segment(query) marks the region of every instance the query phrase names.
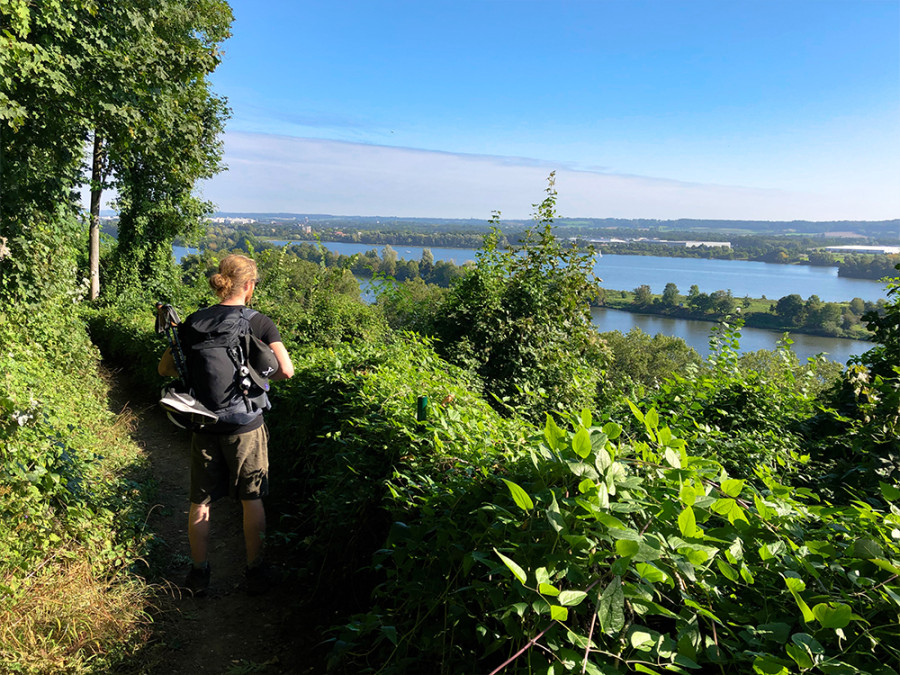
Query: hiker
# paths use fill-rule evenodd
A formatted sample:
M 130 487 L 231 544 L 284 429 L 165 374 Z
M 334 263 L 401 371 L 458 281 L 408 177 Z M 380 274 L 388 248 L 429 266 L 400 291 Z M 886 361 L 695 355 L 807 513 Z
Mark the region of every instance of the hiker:
M 293 365 L 276 326 L 270 318 L 246 307 L 259 281 L 255 261 L 243 255 L 229 255 L 221 261 L 218 272 L 210 277 L 209 284 L 222 302 L 191 314 L 177 329 L 194 395 L 220 417 L 215 423 L 198 429 L 192 433 L 190 503 L 188 528 L 192 565 L 184 585 L 196 595 L 204 594 L 211 578 L 208 557 L 210 503 L 226 495 L 241 500 L 247 564 L 245 572 L 247 590 L 252 594 L 264 593 L 271 580 L 271 571 L 263 562 L 262 551 L 266 522 L 262 498 L 268 494 L 268 432 L 263 419 L 263 411 L 269 407 L 264 392 L 265 405 L 259 406 L 257 401 L 251 406 L 244 393 L 246 403 L 224 409 L 210 402 L 210 390 L 225 380 L 234 381 L 235 366 L 204 356 L 204 346 L 199 347 L 217 327 L 229 327 L 249 316 L 251 334 L 270 347 L 278 366 L 269 379 L 278 380 L 290 378 L 294 372 Z M 158 368 L 160 375 L 175 377 L 179 375 L 171 347 L 162 356 Z M 232 386 L 229 390 L 234 397 L 238 387 Z M 204 372 L 204 368 L 217 370 L 226 372 Z

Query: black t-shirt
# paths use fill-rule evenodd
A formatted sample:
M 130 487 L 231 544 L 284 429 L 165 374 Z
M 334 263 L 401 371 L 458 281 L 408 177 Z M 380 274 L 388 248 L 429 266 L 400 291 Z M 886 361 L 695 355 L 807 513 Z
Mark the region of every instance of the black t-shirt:
M 246 307 L 242 305 L 228 305 L 218 304 L 200 310 L 189 316 L 179 327 L 179 338 L 185 358 L 189 360 L 193 345 L 198 342 L 197 333 L 188 328 L 193 318 L 203 312 L 204 318 L 226 318 L 230 313 L 239 312 Z M 283 341 L 277 327 L 271 319 L 262 313 L 256 312 L 250 319 L 252 334 L 267 344 Z M 263 417 L 261 413 L 250 423 L 243 425 L 225 424 L 220 422 L 203 428 L 196 433 L 224 434 L 235 435 L 255 430 L 263 425 Z

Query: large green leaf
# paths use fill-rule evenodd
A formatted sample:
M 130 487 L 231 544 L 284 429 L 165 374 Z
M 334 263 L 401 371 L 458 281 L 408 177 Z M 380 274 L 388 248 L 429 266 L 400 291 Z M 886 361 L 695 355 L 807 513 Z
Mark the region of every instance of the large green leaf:
M 842 603 L 819 603 L 811 610 L 815 618 L 824 628 L 843 628 L 850 624 L 852 617 L 852 610 L 850 606 Z
M 620 577 L 616 576 L 606 587 L 601 594 L 597 615 L 599 619 L 602 631 L 606 634 L 612 634 L 620 632 L 625 625 L 624 606 L 624 595 Z
M 565 519 L 560 510 L 554 493 L 551 496 L 551 502 L 547 509 L 546 513 L 548 521 L 553 529 L 558 533 L 559 533 L 566 529 Z
M 524 570 L 517 563 L 494 548 L 495 552 L 498 556 L 520 582 L 524 585 L 527 581 L 527 576 Z
M 745 483 L 745 480 L 733 479 L 727 479 L 721 483 L 720 488 L 726 495 L 733 498 L 737 498 L 742 490 Z
M 572 442 L 572 449 L 577 455 L 583 459 L 588 457 L 590 455 L 592 448 L 589 432 L 583 427 L 579 427 L 574 436 Z
M 576 590 L 564 590 L 559 595 L 559 603 L 565 606 L 576 606 L 582 602 L 587 596 L 587 592 Z
M 513 482 L 504 478 L 502 479 L 509 489 L 515 503 L 525 512 L 529 512 L 534 508 L 534 504 L 530 496 L 520 486 Z
M 683 536 L 690 538 L 696 536 L 697 532 L 696 519 L 694 512 L 691 506 L 687 506 L 681 513 L 678 518 L 678 522 L 679 528 Z
M 568 610 L 567 608 L 555 605 L 551 605 L 550 609 L 551 611 L 551 619 L 558 621 L 565 622 L 568 618 Z

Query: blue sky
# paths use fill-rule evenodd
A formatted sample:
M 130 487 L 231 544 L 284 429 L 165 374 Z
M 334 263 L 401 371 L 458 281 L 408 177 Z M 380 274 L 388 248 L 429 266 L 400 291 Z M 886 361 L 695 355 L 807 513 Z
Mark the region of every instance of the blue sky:
M 342 1 L 232 0 L 235 19 L 222 64 L 213 76 L 214 89 L 228 98 L 233 114 L 224 137 L 228 170 L 205 184 L 202 192 L 222 210 L 394 216 L 487 218 L 495 208 L 508 218 L 527 217 L 542 197 L 549 171 L 556 171 L 560 216 L 578 217 L 872 220 L 900 217 L 900 0 L 514 0 Z

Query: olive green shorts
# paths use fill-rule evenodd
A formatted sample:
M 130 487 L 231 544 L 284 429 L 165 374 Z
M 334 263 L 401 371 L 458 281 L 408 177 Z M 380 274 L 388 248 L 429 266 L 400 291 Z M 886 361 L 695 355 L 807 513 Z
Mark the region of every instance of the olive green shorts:
M 190 502 L 197 504 L 208 504 L 227 495 L 240 500 L 260 499 L 268 494 L 268 465 L 267 444 L 269 436 L 267 428 L 264 424 L 255 430 L 237 435 L 193 433 L 191 451 L 191 475 Z

